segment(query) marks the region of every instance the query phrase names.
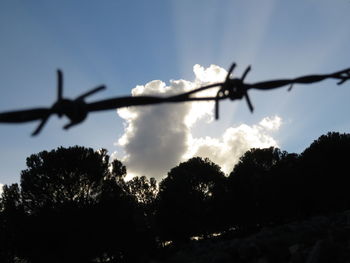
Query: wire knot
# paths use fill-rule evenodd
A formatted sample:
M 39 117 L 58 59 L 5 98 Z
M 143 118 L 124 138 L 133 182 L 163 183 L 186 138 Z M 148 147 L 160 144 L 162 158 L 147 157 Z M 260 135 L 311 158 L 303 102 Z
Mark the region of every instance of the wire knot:
M 227 75 L 225 80 L 221 85 L 221 87 L 217 93 L 215 103 L 215 119 L 219 119 L 219 101 L 222 99 L 229 98 L 230 100 L 241 99 L 245 97 L 249 108 L 252 113 L 254 109 L 247 92 L 248 88 L 247 84 L 244 84 L 244 80 L 247 75 L 251 69 L 251 66 L 248 66 L 244 72 L 241 78 L 230 78 L 232 73 L 236 66 L 236 65 L 237 64 L 233 63 L 230 68 Z

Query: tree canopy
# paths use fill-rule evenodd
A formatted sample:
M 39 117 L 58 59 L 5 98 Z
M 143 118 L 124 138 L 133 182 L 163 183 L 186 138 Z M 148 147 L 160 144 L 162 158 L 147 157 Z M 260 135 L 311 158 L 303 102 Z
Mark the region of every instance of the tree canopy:
M 181 163 L 176 167 L 170 170 L 167 177 L 161 181 L 159 188 L 157 212 L 157 221 L 161 230 L 162 238 L 173 240 L 184 240 L 188 239 L 192 236 L 205 234 L 213 230 L 212 221 L 215 217 L 215 204 L 217 197 L 221 194 L 220 190 L 224 183 L 225 177 L 219 166 L 215 164 L 208 159 L 203 159 L 199 157 L 195 157 L 185 162 Z
M 164 241 L 174 241 L 175 246 L 188 241 L 194 237 L 206 238 L 215 233 L 246 233 L 260 227 L 303 218 L 320 213 L 332 213 L 350 208 L 350 198 L 347 189 L 350 182 L 348 156 L 350 149 L 350 135 L 332 132 L 322 136 L 316 140 L 300 154 L 288 153 L 277 148 L 251 149 L 244 154 L 229 175 L 225 175 L 219 166 L 207 158 L 195 157 L 172 168 L 159 184 L 154 178 L 143 176 L 126 181 L 127 169 L 119 160 L 110 160 L 106 150 L 98 150 L 77 146 L 66 148 L 62 147 L 49 151 L 43 151 L 27 157 L 27 168 L 21 172 L 20 184 L 4 185 L 0 201 L 0 262 L 146 262 L 164 250 Z
M 22 241 L 17 244 L 19 254 L 33 262 L 50 262 L 54 257 L 62 262 L 81 262 L 107 255 L 108 259 L 129 258 L 131 263 L 139 257 L 130 250 L 132 243 L 134 247 L 143 246 L 141 242 L 146 231 L 141 228 L 146 226 L 136 215 L 142 213 L 137 210 L 134 197 L 125 191 L 123 178 L 126 173 L 126 168 L 118 159 L 110 163 L 106 150 L 97 150 L 76 146 L 67 148 L 61 147 L 50 152 L 46 151 L 31 155 L 27 160 L 27 168 L 21 174 L 20 190 L 17 185 L 5 186 L 2 198 L 3 212 L 22 208 L 24 214 L 21 219 L 26 224 L 17 239 Z M 6 216 L 10 221 L 10 216 Z

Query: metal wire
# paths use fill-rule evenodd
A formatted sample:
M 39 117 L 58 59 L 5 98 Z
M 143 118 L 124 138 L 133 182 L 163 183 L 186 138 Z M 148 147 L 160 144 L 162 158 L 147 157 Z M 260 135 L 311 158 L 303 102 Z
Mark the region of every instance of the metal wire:
M 245 98 L 250 111 L 253 112 L 254 108 L 247 91 L 251 89 L 268 90 L 289 86 L 289 92 L 295 84 L 309 84 L 319 82 L 328 79 L 335 79 L 339 80 L 337 84 L 340 85 L 350 79 L 350 68 L 329 74 L 312 75 L 308 75 L 291 79 L 283 79 L 259 82 L 250 84 L 245 82 L 246 77 L 252 68 L 248 66 L 240 78 L 230 78 L 236 66 L 234 62 L 229 69 L 225 81 L 204 86 L 176 95 L 166 97 L 154 96 L 129 96 L 112 98 L 90 103 L 87 103 L 83 100 L 87 97 L 106 88 L 104 86 L 100 86 L 89 91 L 79 96 L 73 100 L 63 98 L 63 74 L 59 69 L 57 72 L 58 79 L 57 86 L 57 101 L 49 108 L 38 108 L 0 113 L 0 123 L 17 123 L 41 120 L 38 126 L 32 134 L 34 136 L 39 134 L 51 115 L 55 114 L 59 117 L 65 116 L 71 121 L 63 127 L 67 129 L 84 121 L 89 112 L 114 109 L 133 106 L 140 106 L 167 103 L 176 103 L 200 101 L 215 101 L 215 118 L 219 119 L 219 102 L 226 99 L 235 100 Z M 215 97 L 199 97 L 194 95 L 198 93 L 213 88 L 219 88 Z

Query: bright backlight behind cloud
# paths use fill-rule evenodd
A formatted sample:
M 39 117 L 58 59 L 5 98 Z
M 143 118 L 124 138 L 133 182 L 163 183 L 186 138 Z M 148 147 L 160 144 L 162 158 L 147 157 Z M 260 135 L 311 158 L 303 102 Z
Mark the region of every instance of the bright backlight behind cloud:
M 266 148 L 272 146 L 278 147 L 276 140 L 268 133 L 272 130 L 270 127 L 279 127 L 278 123 L 282 120 L 277 116 L 273 118 L 266 117 L 257 125 L 249 126 L 245 124 L 242 124 L 237 127 L 229 127 L 222 135 L 215 138 L 210 137 L 198 138 L 193 138 L 191 135 L 188 150 L 184 157 L 186 159 L 195 156 L 207 157 L 221 166 L 222 170 L 226 173 L 232 172 L 233 167 L 238 161 L 241 156 L 247 151 L 252 148 Z
M 121 148 L 123 153 L 115 154 L 128 168 L 129 173 L 133 175 L 145 175 L 159 179 L 165 176 L 170 169 L 194 156 L 208 157 L 223 168 L 224 172 L 229 173 L 238 161 L 240 156 L 251 148 L 261 148 L 279 145 L 270 133 L 278 131 L 283 119 L 277 116 L 263 118 L 259 124 L 249 126 L 243 123 L 237 127 L 230 127 L 216 137 L 195 137 L 192 130 L 194 126 L 200 122 L 213 122 L 213 116 L 214 102 L 196 102 L 192 103 L 171 104 L 140 107 L 131 107 L 118 110 L 118 114 L 124 121 L 124 134 L 119 138 L 117 145 Z M 223 68 L 213 65 L 207 68 L 195 64 L 194 69 L 195 81 L 177 80 L 171 80 L 169 86 L 159 80 L 152 81 L 143 86 L 137 86 L 132 91 L 132 95 L 172 95 L 212 83 L 223 81 L 227 73 Z M 196 96 L 215 96 L 217 88 L 202 92 Z

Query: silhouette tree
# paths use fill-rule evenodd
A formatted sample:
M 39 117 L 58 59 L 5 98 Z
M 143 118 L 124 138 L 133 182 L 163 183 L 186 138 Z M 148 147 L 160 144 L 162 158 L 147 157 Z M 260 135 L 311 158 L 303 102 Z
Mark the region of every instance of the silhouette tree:
M 99 188 L 105 177 L 107 177 L 109 164 L 107 154 L 105 150 L 97 152 L 92 149 L 75 146 L 76 147 L 65 148 L 61 147 L 50 152 L 44 151 L 30 156 L 27 160 L 27 169 L 21 172 L 21 187 L 24 205 L 28 212 L 35 213 L 35 210 L 47 207 L 51 208 L 59 206 L 69 203 L 74 204 L 77 206 L 82 206 L 95 203 L 99 192 Z
M 272 188 L 273 176 L 271 170 L 277 164 L 287 155 L 287 152 L 283 152 L 277 148 L 271 147 L 270 148 L 260 149 L 256 149 L 254 148 L 246 152 L 240 159 L 238 163 L 230 174 L 228 179 L 230 202 L 234 210 L 231 211 L 230 217 L 233 225 L 244 227 L 251 227 L 266 222 L 271 221 L 271 209 L 274 193 L 274 189 Z
M 305 204 L 305 213 L 309 214 L 342 210 L 350 208 L 350 199 L 348 193 L 348 186 L 350 182 L 349 169 L 349 164 L 348 160 L 350 145 L 350 134 L 342 134 L 335 132 L 331 132 L 321 136 L 310 145 L 301 155 L 301 166 L 302 182 L 303 186 L 302 190 Z
M 156 248 L 156 234 L 155 230 L 156 228 L 155 217 L 156 199 L 158 191 L 158 186 L 157 182 L 155 178 L 148 178 L 144 176 L 138 177 L 136 176 L 124 184 L 128 193 L 134 198 L 137 208 L 138 215 L 137 213 L 138 222 L 142 224 L 141 226 L 142 227 L 138 226 L 144 234 L 142 235 L 144 239 L 140 242 L 142 247 L 147 247 L 144 245 L 148 243 L 147 253 L 152 253 Z M 135 247 L 131 244 L 131 248 Z
M 68 148 L 59 148 L 50 152 L 44 151 L 30 156 L 27 160 L 28 168 L 21 173 L 21 186 L 20 195 L 23 208 L 27 215 L 24 242 L 26 246 L 21 247 L 22 255 L 31 262 L 51 262 L 55 260 L 59 262 L 87 262 L 95 259 L 110 262 L 138 262 L 144 257 L 150 241 L 142 243 L 147 239 L 143 214 L 138 211 L 135 200 L 125 189 L 124 177 L 126 173 L 126 167 L 116 159 L 110 164 L 106 150 L 95 151 L 90 148 L 76 146 Z
M 21 201 L 20 191 L 17 183 L 10 185 L 5 185 L 4 184 L 0 202 L 1 206 L 0 219 L 0 262 L 15 262 L 15 258 L 19 261 L 21 254 L 21 249 L 19 249 L 25 245 L 23 241 L 25 236 L 26 222 L 26 218 L 23 207 Z
M 300 174 L 300 154 L 291 153 L 285 155 L 272 167 L 271 172 L 272 174 L 269 181 L 267 182 L 269 191 L 267 192 L 270 199 L 269 205 L 265 207 L 267 215 L 270 215 L 270 223 L 281 223 L 297 219 L 302 216 L 303 200 L 301 189 L 303 188 L 302 181 L 302 177 Z
M 203 159 L 199 157 L 195 157 L 185 162 L 170 170 L 167 177 L 161 181 L 158 195 L 156 217 L 158 226 L 160 229 L 160 236 L 162 240 L 172 240 L 176 242 L 182 242 L 188 240 L 190 237 L 195 236 L 208 234 L 220 227 L 216 224 L 220 221 L 220 213 L 218 213 L 216 203 L 223 187 L 225 181 L 225 177 L 219 166 L 215 164 L 208 159 Z
M 347 188 L 350 183 L 348 157 L 350 146 L 350 134 L 342 134 L 333 132 L 322 136 L 316 140 L 301 154 L 290 154 L 277 148 L 251 149 L 244 154 L 227 178 L 221 171 L 220 167 L 206 158 L 195 157 L 174 167 L 160 183 L 158 188 L 155 178 L 135 177 L 128 182 L 124 180 L 127 173 L 126 167 L 118 160 L 110 161 L 106 150 L 95 151 L 89 148 L 80 147 L 60 148 L 31 155 L 27 160 L 27 168 L 21 172 L 21 184 L 4 185 L 0 201 L 0 262 L 146 262 L 156 249 L 156 234 L 163 241 L 171 240 L 177 243 L 188 241 L 192 236 L 208 236 L 212 233 L 225 230 L 230 227 L 246 230 L 255 229 L 258 225 L 275 224 L 319 213 L 333 212 L 350 208 L 350 199 Z
M 4 185 L 2 189 L 1 200 L 1 210 L 4 214 L 5 213 L 13 214 L 13 211 L 18 211 L 22 210 L 22 203 L 21 196 L 18 184 L 13 184 L 11 185 Z
M 148 226 L 154 228 L 154 221 L 155 203 L 158 191 L 158 185 L 155 178 L 148 178 L 144 176 L 138 177 L 136 176 L 126 183 L 127 190 L 136 200 L 138 205 L 143 212 L 145 217 L 147 218 Z
M 158 192 L 158 188 L 157 184 L 156 179 L 152 177 L 152 178 L 148 179 L 144 176 L 139 177 L 135 176 L 131 180 L 127 182 L 128 191 L 136 198 L 139 203 L 147 205 L 153 203 L 156 198 Z

